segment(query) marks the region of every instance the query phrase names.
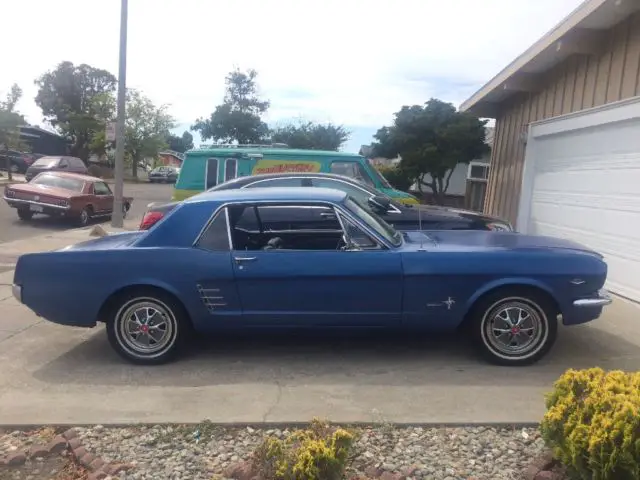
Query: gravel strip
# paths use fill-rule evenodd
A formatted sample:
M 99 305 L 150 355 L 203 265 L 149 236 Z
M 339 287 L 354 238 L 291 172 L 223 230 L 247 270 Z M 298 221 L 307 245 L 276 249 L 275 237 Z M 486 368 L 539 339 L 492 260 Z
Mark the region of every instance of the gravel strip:
M 379 475 L 384 471 L 395 472 L 414 479 L 462 480 L 470 479 L 518 480 L 531 460 L 544 450 L 544 443 L 537 429 L 489 428 L 479 427 L 457 428 L 422 428 L 418 427 L 400 428 L 385 426 L 360 429 L 355 448 L 356 456 L 350 468 L 349 476 L 363 475 L 370 478 Z M 123 428 L 107 428 L 100 426 L 78 429 L 79 436 L 88 449 L 105 460 L 132 464 L 135 468 L 119 477 L 124 480 L 169 479 L 174 480 L 222 478 L 225 468 L 232 464 L 247 459 L 266 434 L 282 438 L 289 435 L 289 430 L 215 427 L 205 423 L 197 426 L 147 426 Z

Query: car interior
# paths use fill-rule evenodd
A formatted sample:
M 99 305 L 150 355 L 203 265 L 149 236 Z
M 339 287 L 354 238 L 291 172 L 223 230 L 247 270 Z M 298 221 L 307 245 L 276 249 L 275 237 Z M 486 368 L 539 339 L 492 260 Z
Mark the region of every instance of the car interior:
M 314 205 L 266 205 L 259 206 L 229 206 L 229 219 L 234 250 L 339 250 L 367 248 L 378 248 L 378 244 L 353 224 L 347 226 L 347 235 L 345 235 L 336 213 L 331 207 Z

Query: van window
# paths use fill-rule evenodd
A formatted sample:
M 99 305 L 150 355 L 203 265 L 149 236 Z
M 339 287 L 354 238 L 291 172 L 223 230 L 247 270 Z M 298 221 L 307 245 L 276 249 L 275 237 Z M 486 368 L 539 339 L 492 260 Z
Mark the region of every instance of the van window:
M 331 163 L 330 169 L 332 173 L 341 175 L 356 179 L 357 180 L 375 188 L 375 185 L 369 175 L 360 163 L 356 162 L 335 161 Z
M 219 160 L 216 158 L 208 158 L 207 160 L 205 176 L 205 191 L 212 187 L 216 186 L 218 182 L 218 172 Z
M 227 181 L 233 179 L 237 177 L 237 159 L 231 158 L 229 158 L 225 160 L 225 181 Z

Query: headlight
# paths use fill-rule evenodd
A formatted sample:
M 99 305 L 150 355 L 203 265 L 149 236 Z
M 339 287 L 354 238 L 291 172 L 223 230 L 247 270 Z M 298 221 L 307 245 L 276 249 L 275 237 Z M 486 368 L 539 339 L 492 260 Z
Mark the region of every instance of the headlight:
M 510 224 L 498 222 L 495 222 L 487 224 L 488 229 L 494 231 L 505 231 L 509 232 L 513 231 L 513 229 Z

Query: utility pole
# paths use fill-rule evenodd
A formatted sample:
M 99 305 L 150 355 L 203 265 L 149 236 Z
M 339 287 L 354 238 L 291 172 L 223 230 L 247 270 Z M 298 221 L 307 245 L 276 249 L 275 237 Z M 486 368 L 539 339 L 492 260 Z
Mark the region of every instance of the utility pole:
M 126 83 L 127 35 L 128 0 L 121 0 L 120 40 L 119 55 L 119 68 L 118 81 L 117 104 L 116 135 L 115 170 L 114 201 L 111 226 L 118 228 L 123 227 L 123 194 L 124 172 L 124 157 L 125 123 Z

